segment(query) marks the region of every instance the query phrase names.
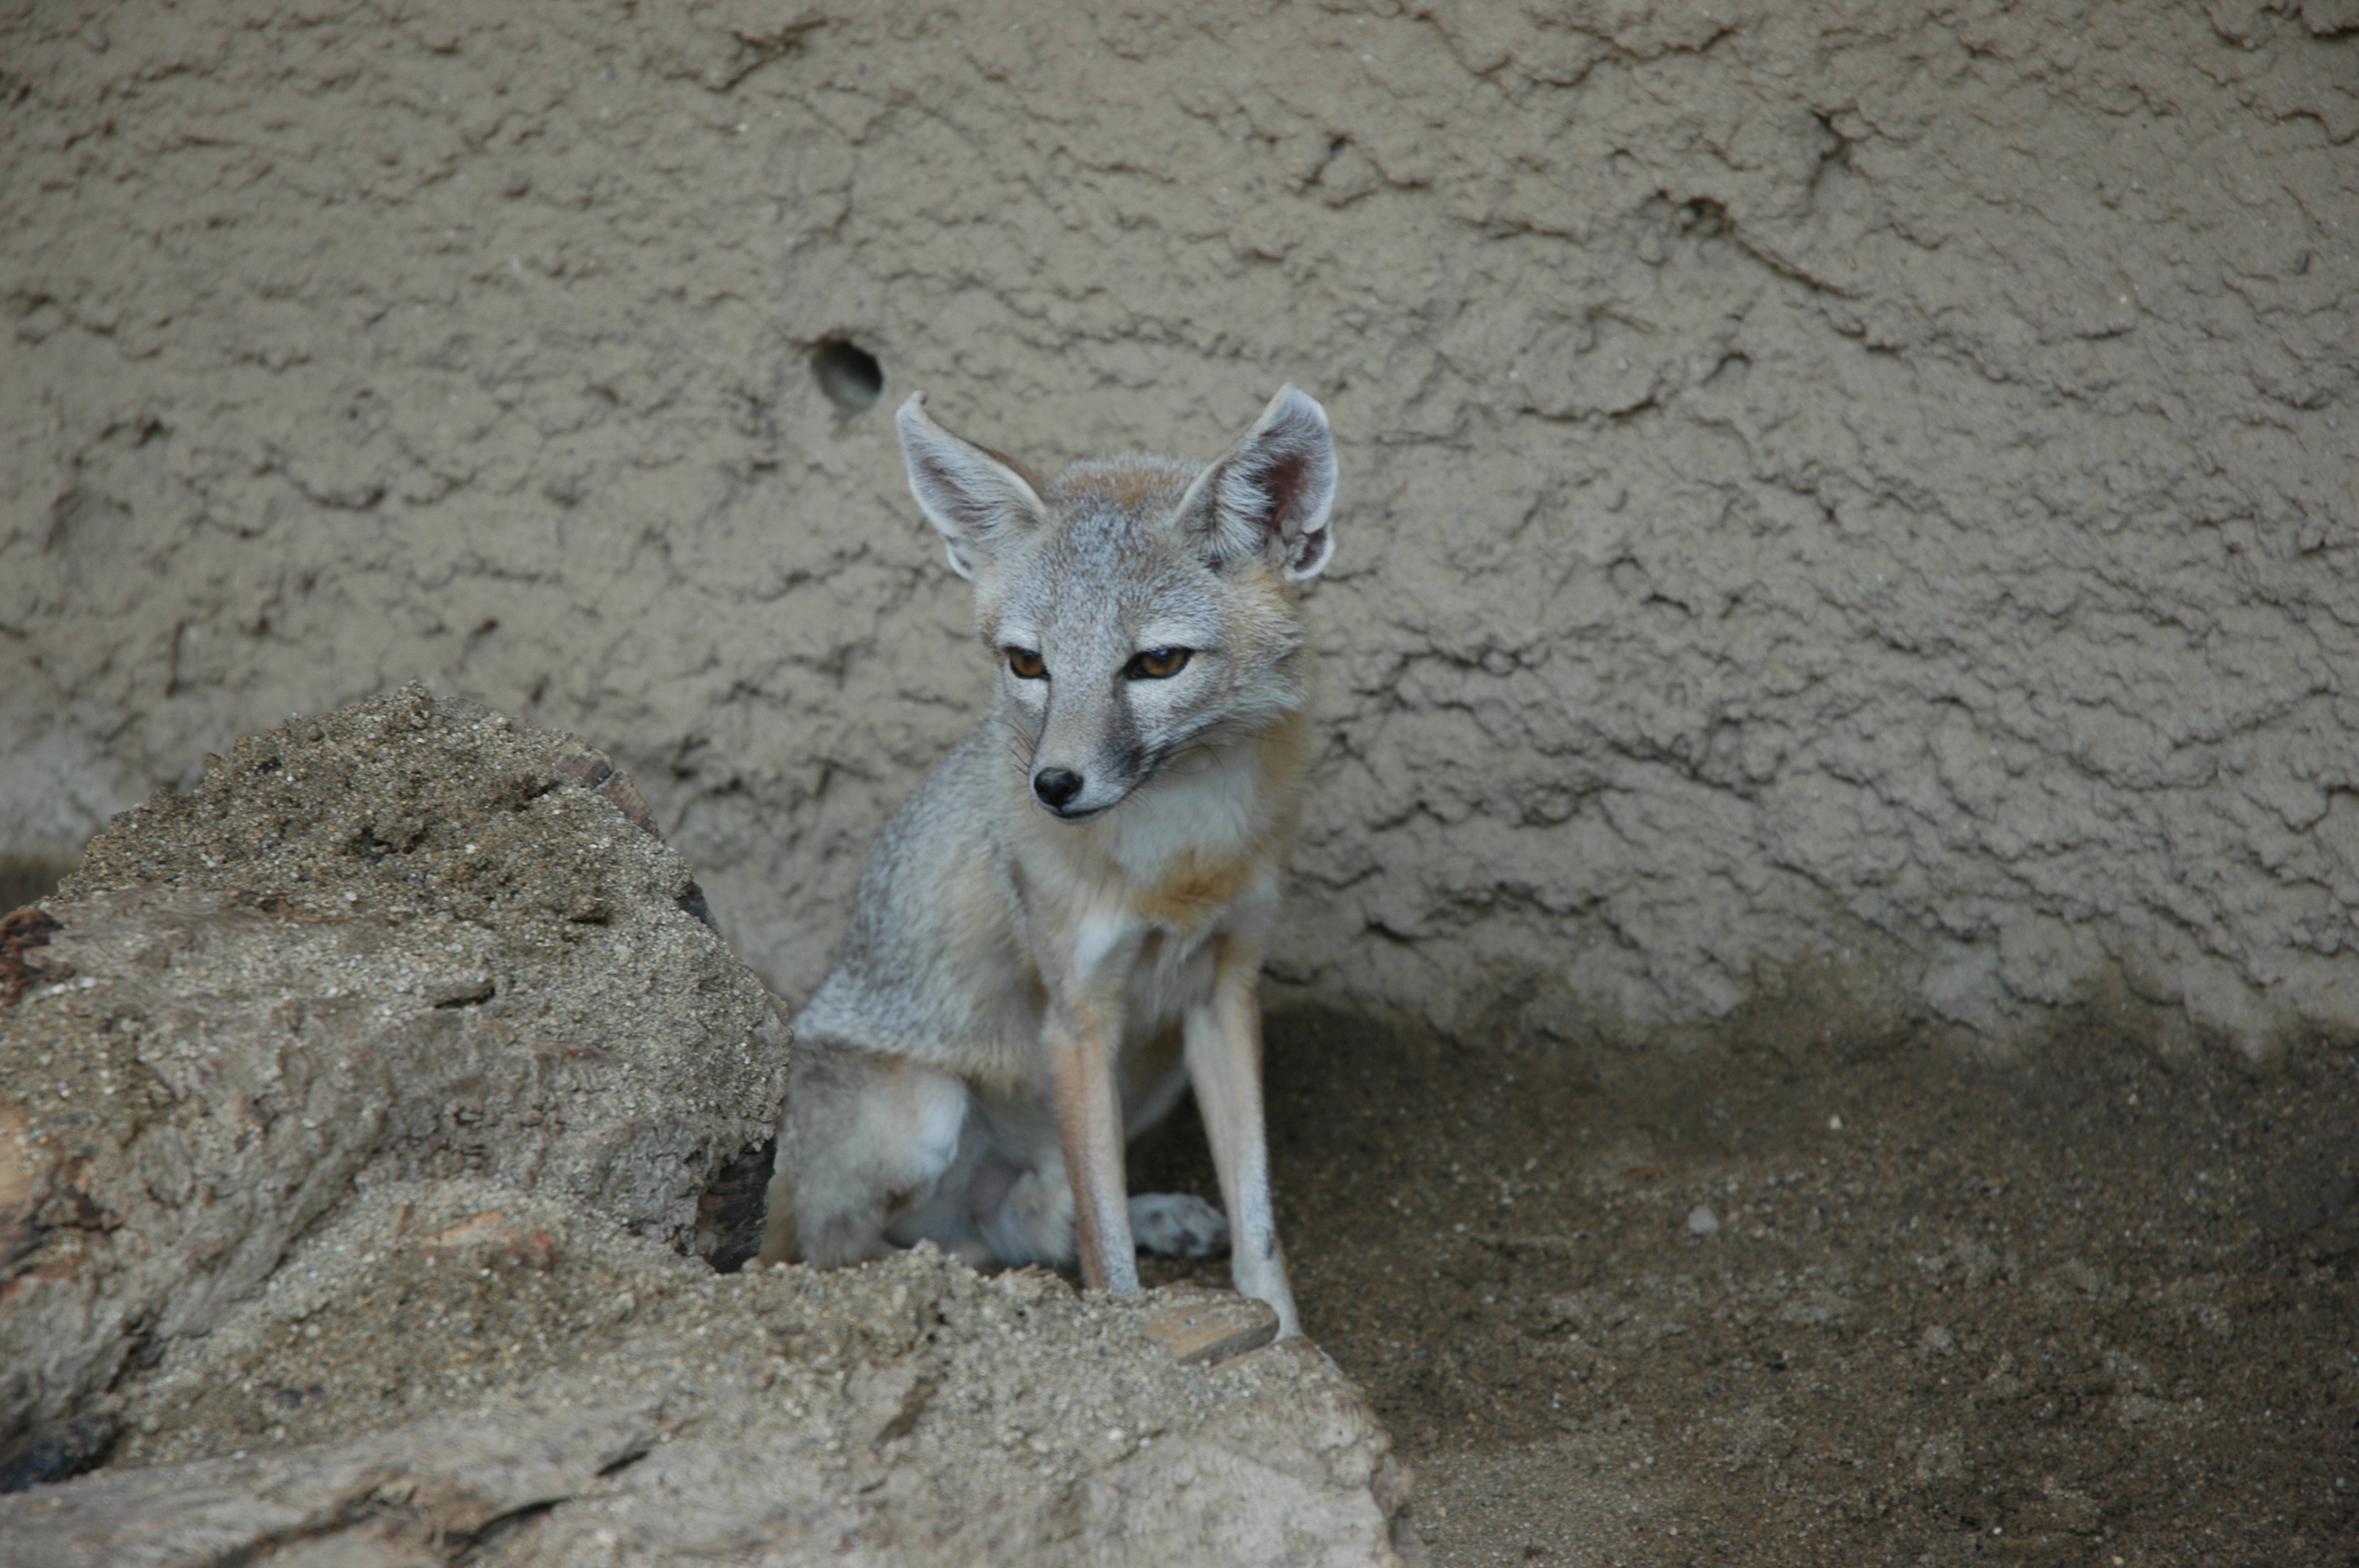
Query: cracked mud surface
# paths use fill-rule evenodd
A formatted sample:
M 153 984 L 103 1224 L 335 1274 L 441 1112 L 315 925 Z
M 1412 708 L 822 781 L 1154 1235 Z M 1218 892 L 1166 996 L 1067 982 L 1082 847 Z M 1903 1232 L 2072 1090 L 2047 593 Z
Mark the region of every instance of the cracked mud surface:
M 2358 1030 L 2359 775 L 2345 745 L 2359 634 L 2352 392 L 2359 373 L 2359 23 L 2348 4 L 1779 4 L 1035 5 L 1023 0 L 468 5 L 462 13 L 59 3 L 0 16 L 0 849 L 66 847 L 231 736 L 416 678 L 594 740 L 638 781 L 741 952 L 791 1000 L 818 979 L 875 830 L 973 717 L 985 669 L 958 584 L 906 495 L 888 414 L 917 388 L 954 427 L 1040 465 L 1136 445 L 1208 456 L 1287 378 L 1327 403 L 1342 452 L 1338 554 L 1311 612 L 1326 671 L 1318 768 L 1279 969 L 1331 1005 L 1399 1010 L 1460 1029 L 1513 970 L 1538 1024 L 1631 1039 L 1723 1020 L 1755 992 L 1761 961 L 1871 947 L 1875 1026 L 1922 1012 L 2007 1035 L 2112 974 L 2241 1038 Z M 813 373 L 846 341 L 882 367 L 877 402 L 846 407 Z
M 1686 1055 L 1461 1049 L 1301 1012 L 1273 1021 L 1269 1044 L 1279 1209 L 1309 1331 L 1365 1387 L 1418 1478 L 1413 1515 L 1436 1563 L 1764 1563 L 2343 1564 L 2359 1536 L 2359 1056 L 2321 1049 L 2251 1075 L 2211 1053 L 2157 1048 L 2149 1017 L 2094 1018 L 2019 1062 L 1977 1061 L 1905 1039 L 1854 1054 L 1725 1045 Z M 1211 1180 L 1191 1128 L 1147 1155 L 1148 1176 L 1174 1186 Z

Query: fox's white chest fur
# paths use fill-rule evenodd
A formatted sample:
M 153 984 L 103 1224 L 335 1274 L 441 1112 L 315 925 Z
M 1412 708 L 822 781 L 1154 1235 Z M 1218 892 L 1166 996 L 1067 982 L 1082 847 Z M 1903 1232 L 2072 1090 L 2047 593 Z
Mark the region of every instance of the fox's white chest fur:
M 1214 943 L 1234 935 L 1261 947 L 1277 909 L 1282 842 L 1294 816 L 1296 721 L 1288 720 L 1264 734 L 1192 754 L 1156 777 L 1101 820 L 1074 829 L 1019 805 L 1016 845 L 1031 962 L 1043 975 L 1067 970 L 1088 980 L 1120 975 L 1127 1000 L 1122 1036 L 1133 1047 L 1151 1041 L 1212 996 Z

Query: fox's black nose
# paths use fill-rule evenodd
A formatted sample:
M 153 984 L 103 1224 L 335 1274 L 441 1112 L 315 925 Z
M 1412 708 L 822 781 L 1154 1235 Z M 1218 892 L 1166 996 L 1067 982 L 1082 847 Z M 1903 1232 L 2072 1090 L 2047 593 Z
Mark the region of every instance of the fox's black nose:
M 1032 785 L 1035 794 L 1043 804 L 1053 809 L 1060 809 L 1079 795 L 1083 785 L 1083 778 L 1077 773 L 1063 768 L 1050 768 L 1042 771 L 1033 777 Z

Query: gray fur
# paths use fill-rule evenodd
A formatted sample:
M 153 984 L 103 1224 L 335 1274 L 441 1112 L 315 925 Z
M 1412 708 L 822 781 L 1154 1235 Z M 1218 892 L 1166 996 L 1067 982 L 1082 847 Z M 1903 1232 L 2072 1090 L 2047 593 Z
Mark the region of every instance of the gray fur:
M 1295 1317 L 1269 1214 L 1252 987 L 1269 925 L 1299 771 L 1299 714 L 1309 690 L 1294 593 L 1327 560 L 1335 470 L 1323 410 L 1289 386 L 1232 450 L 1207 466 L 1142 455 L 1077 463 L 1045 486 L 934 424 L 914 396 L 898 415 L 913 493 L 976 591 L 976 631 L 1001 669 L 991 712 L 897 812 L 870 857 L 833 968 L 795 1022 L 797 1048 L 764 1256 L 841 1264 L 927 1238 L 977 1260 L 1071 1262 L 1078 1233 L 1093 1282 L 1135 1284 L 1131 1241 L 1194 1255 L 1236 1234 L 1239 1285 L 1277 1303 L 1288 1332 Z M 1207 1108 L 1231 1213 L 1223 1224 L 1200 1200 L 1151 1194 L 1119 1202 L 1119 1141 L 1160 1119 L 1191 1079 Z M 1079 794 L 1051 808 L 1034 795 L 1033 780 L 1051 768 L 1080 775 Z M 1152 678 L 1136 661 L 1188 651 L 1175 673 Z

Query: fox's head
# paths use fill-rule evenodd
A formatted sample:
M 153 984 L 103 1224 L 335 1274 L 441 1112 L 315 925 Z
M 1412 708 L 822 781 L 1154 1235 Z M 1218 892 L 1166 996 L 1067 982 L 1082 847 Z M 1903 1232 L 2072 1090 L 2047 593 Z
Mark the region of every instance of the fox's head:
M 921 392 L 903 405 L 896 417 L 914 497 L 946 542 L 951 567 L 975 583 L 977 630 L 1000 664 L 1000 711 L 1019 737 L 1035 800 L 1058 817 L 1080 823 L 1104 813 L 1187 750 L 1254 732 L 1298 708 L 1306 700 L 1295 601 L 1300 585 L 1321 573 L 1330 557 L 1337 466 L 1321 406 L 1289 384 L 1227 453 L 1206 466 L 1140 455 L 1078 462 L 1044 485 L 1007 460 L 946 432 L 925 413 Z

